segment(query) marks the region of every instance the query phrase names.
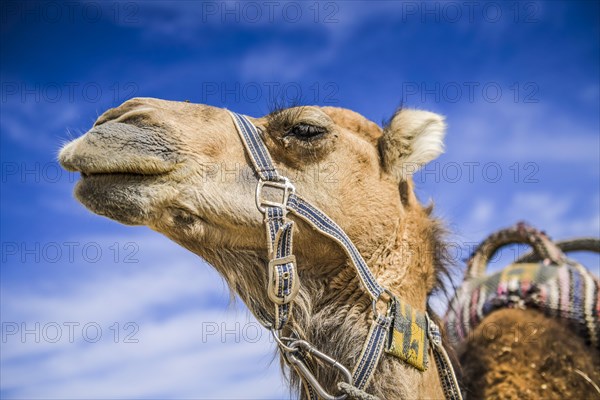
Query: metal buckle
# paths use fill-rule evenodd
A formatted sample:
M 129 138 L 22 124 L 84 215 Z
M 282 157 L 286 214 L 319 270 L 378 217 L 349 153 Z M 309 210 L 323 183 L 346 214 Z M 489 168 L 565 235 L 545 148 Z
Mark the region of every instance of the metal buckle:
M 379 300 L 380 300 L 382 296 L 381 295 L 376 299 L 372 299 L 372 304 L 373 318 L 376 319 L 381 315 L 378 311 L 377 308 L 377 304 Z M 385 290 L 381 293 L 383 294 L 387 294 L 389 298 L 388 300 L 391 304 L 392 299 L 393 300 L 394 296 L 390 290 L 386 288 L 383 289 Z M 387 313 L 389 314 L 389 304 L 388 307 Z
M 266 209 L 262 206 L 267 206 L 278 207 L 282 209 L 285 216 L 287 210 L 286 207 L 290 194 L 295 193 L 295 187 L 287 177 L 279 177 L 279 181 L 266 181 L 259 179 L 256 189 L 255 198 L 257 207 L 262 213 L 266 213 Z M 282 200 L 280 203 L 264 199 L 262 195 L 262 190 L 265 186 L 281 190 L 283 191 Z
M 296 267 L 296 258 L 293 254 L 285 257 L 280 258 L 276 258 L 269 261 L 268 268 L 268 284 L 267 293 L 270 300 L 279 305 L 283 305 L 289 303 L 295 298 L 298 293 L 300 286 L 298 280 L 297 275 L 291 285 L 291 292 L 283 297 L 279 297 L 276 292 L 275 281 L 274 277 L 275 265 L 283 265 L 289 263 L 293 263 Z
M 347 394 L 343 394 L 338 396 L 334 396 L 327 392 L 320 384 L 316 378 L 311 372 L 303 361 L 294 354 L 301 348 L 309 354 L 321 360 L 332 367 L 338 370 L 343 376 L 347 383 L 352 384 L 352 376 L 349 370 L 336 360 L 320 351 L 309 343 L 303 340 L 296 340 L 287 346 L 294 351 L 288 351 L 285 353 L 288 361 L 295 367 L 297 371 L 315 390 L 320 398 L 327 400 L 343 400 L 347 398 Z
M 427 333 L 430 340 L 434 345 L 436 347 L 441 347 L 442 343 L 441 333 L 440 329 L 435 322 L 431 320 L 428 313 L 425 313 L 427 324 Z

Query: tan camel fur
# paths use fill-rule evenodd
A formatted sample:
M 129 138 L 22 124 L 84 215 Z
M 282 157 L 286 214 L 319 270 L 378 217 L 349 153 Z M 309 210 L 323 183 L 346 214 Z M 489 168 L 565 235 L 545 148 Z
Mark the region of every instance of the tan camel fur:
M 272 313 L 273 307 L 267 296 L 267 246 L 262 214 L 255 208 L 254 193 L 257 181 L 229 113 L 224 109 L 203 105 L 137 97 L 101 115 L 91 130 L 65 146 L 58 157 L 67 170 L 82 172 L 75 190 L 76 198 L 93 212 L 129 225 L 147 225 L 203 258 L 221 274 L 231 289 L 252 309 Z M 421 311 L 425 311 L 429 294 L 440 286 L 440 277 L 444 272 L 442 236 L 443 230 L 416 198 L 410 174 L 442 153 L 445 125 L 441 116 L 425 111 L 401 109 L 384 129 L 353 111 L 339 108 L 306 106 L 279 110 L 252 121 L 260 130 L 278 170 L 292 179 L 299 194 L 326 213 L 342 227 L 356 245 L 381 284 Z M 292 319 L 288 327 L 352 370 L 356 362 L 372 319 L 371 303 L 341 249 L 302 221 L 291 217 L 296 222 L 294 244 L 302 287 L 295 301 Z M 443 399 L 435 364 L 423 373 L 390 355 L 384 355 L 367 391 L 386 399 Z M 336 382 L 341 379 L 329 368 L 311 364 L 319 380 L 330 392 L 337 393 Z M 292 386 L 300 391 L 297 378 L 292 375 Z
M 464 374 L 465 390 L 469 399 L 507 399 L 516 400 L 555 399 L 600 399 L 600 393 L 593 387 L 600 382 L 600 355 L 597 350 L 589 345 L 562 320 L 549 317 L 536 310 L 504 309 L 492 313 L 481 321 L 480 325 L 469 335 L 469 339 L 459 351 Z

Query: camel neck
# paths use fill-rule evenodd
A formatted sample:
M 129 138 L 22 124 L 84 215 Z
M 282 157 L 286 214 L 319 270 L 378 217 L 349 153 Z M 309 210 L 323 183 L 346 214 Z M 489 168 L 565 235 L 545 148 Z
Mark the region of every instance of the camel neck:
M 294 320 L 293 329 L 320 350 L 331 356 L 352 370 L 357 361 L 367 335 L 372 319 L 371 299 L 361 287 L 358 279 L 351 265 L 342 264 L 329 270 L 337 271 L 334 276 L 318 281 L 306 282 L 305 293 L 309 293 L 309 298 L 304 304 L 300 304 L 302 316 Z M 428 292 L 435 283 L 435 273 L 433 252 L 427 250 L 425 232 L 420 230 L 416 222 L 407 218 L 403 222 L 399 223 L 395 233 L 388 243 L 382 243 L 368 258 L 367 263 L 381 284 L 388 288 L 397 296 L 417 309 L 425 312 Z M 429 372 L 421 373 L 391 356 L 383 355 L 369 391 L 383 398 L 403 398 L 414 396 L 416 386 L 418 389 L 418 397 L 434 396 L 443 397 L 439 389 L 435 368 L 430 368 Z M 337 392 L 336 385 L 340 378 L 333 369 L 314 364 L 312 367 L 318 380 L 333 393 Z

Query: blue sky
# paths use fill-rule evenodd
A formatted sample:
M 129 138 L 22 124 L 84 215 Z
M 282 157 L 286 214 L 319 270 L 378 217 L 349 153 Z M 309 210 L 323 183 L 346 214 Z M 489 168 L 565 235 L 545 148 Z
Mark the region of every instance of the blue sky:
M 85 132 L 103 111 L 137 95 L 212 104 L 252 115 L 264 115 L 273 99 L 350 108 L 379 123 L 400 104 L 445 114 L 448 125 L 445 155 L 415 176 L 419 198 L 436 202 L 436 214 L 445 220 L 459 249 L 457 261 L 468 255 L 468 249 L 491 231 L 524 219 L 559 239 L 574 235 L 600 235 L 600 8 L 598 2 L 399 2 L 207 2 L 32 2 L 1 2 L 1 139 L 2 177 L 1 210 L 2 225 L 0 397 L 6 398 L 221 398 L 254 399 L 290 397 L 273 358 L 273 344 L 239 302 L 229 306 L 228 290 L 215 272 L 196 257 L 145 227 L 126 227 L 87 212 L 71 195 L 76 176 L 57 169 L 56 154 L 62 143 Z M 583 257 L 598 275 L 599 257 Z

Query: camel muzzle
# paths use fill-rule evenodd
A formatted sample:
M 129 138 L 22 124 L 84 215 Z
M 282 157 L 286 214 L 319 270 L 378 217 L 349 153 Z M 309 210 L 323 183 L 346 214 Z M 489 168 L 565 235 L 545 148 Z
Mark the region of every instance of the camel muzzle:
M 84 135 L 66 145 L 59 154 L 59 161 L 64 168 L 72 172 L 80 172 L 88 175 L 95 174 L 122 173 L 145 175 L 157 175 L 171 172 L 177 165 L 178 157 L 175 147 L 153 129 L 140 127 L 120 122 L 110 121 L 94 127 Z M 113 156 L 118 153 L 118 157 Z

